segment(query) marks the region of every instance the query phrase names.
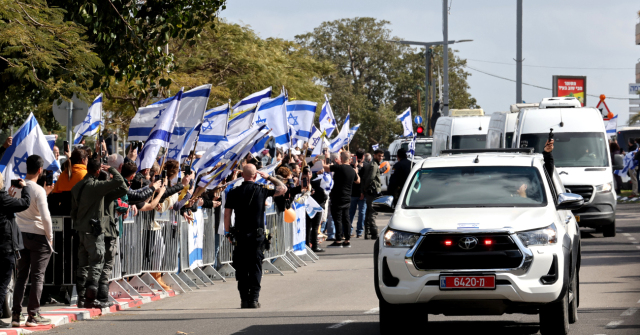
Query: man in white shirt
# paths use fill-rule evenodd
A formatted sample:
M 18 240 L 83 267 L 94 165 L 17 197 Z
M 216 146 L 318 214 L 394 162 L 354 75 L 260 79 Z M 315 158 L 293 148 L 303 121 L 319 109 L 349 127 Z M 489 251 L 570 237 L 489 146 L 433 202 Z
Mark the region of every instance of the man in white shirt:
M 52 252 L 53 238 L 52 224 L 46 196 L 53 190 L 53 184 L 42 187 L 36 183 L 43 170 L 44 159 L 37 155 L 31 155 L 26 159 L 27 171 L 25 180 L 28 187 L 26 191 L 30 192 L 31 202 L 29 208 L 22 212 L 16 213 L 16 221 L 22 234 L 24 249 L 20 251 L 21 258 L 17 263 L 18 270 L 15 287 L 13 305 L 12 325 L 17 326 L 13 323 L 20 323 L 20 317 L 22 310 L 22 303 L 27 281 L 31 272 L 31 286 L 28 307 L 28 315 L 25 325 L 30 327 L 50 324 L 51 320 L 40 316 L 40 300 L 42 292 L 45 272 Z

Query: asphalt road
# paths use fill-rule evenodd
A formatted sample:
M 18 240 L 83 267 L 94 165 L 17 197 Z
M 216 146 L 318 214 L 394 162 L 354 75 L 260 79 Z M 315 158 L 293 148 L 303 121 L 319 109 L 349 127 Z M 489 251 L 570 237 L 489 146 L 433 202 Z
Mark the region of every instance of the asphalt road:
M 287 273 L 283 276 L 269 274 L 263 278 L 261 300 L 262 308 L 255 310 L 241 309 L 235 279 L 172 298 L 166 299 L 88 321 L 78 322 L 53 329 L 46 334 L 193 334 L 271 334 L 275 335 L 294 334 L 378 334 L 378 303 L 373 286 L 373 241 L 353 238 L 352 248 L 330 248 L 317 263 L 300 268 L 298 273 Z M 571 326 L 571 334 L 640 334 L 640 229 L 640 205 L 619 205 L 617 218 L 618 232 L 616 238 L 605 238 L 591 230 L 583 230 L 579 321 Z M 538 334 L 538 316 L 516 314 L 496 317 L 450 317 L 429 315 L 429 323 L 418 320 L 398 320 L 398 331 L 416 330 L 422 333 L 429 331 L 434 334 Z M 378 218 L 379 227 L 385 226 L 389 214 L 381 214 Z

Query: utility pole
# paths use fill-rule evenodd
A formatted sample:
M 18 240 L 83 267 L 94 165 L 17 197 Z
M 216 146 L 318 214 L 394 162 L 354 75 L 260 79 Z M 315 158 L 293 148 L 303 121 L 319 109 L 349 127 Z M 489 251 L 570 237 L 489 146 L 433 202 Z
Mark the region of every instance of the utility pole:
M 431 66 L 433 53 L 431 47 L 426 47 L 425 53 L 426 55 L 426 66 L 427 72 L 425 80 L 426 80 L 425 87 L 425 103 L 426 107 L 425 110 L 426 116 L 425 121 L 426 119 L 427 132 L 428 136 L 432 136 L 432 131 L 430 121 L 431 117 L 433 113 L 433 108 L 434 87 L 430 87 L 432 81 L 432 71 Z M 433 92 L 431 95 L 430 92 Z
M 443 73 L 444 80 L 443 87 L 443 112 L 444 116 L 448 116 L 449 104 L 449 86 L 448 63 L 448 11 L 447 0 L 443 0 L 443 42 L 443 64 L 444 68 Z
M 516 71 L 516 103 L 522 103 L 522 61 L 523 63 L 522 54 L 522 14 L 523 10 L 522 8 L 523 4 L 523 0 L 517 0 L 517 40 Z

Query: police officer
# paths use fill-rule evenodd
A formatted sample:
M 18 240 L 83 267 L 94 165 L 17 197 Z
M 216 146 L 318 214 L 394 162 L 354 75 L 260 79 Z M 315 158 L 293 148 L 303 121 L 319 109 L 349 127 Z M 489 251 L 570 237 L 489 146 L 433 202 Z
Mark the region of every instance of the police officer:
M 245 164 L 242 173 L 244 181 L 241 185 L 230 191 L 226 199 L 224 219 L 225 231 L 231 232 L 231 215 L 235 209 L 235 225 L 232 233 L 228 233 L 229 240 L 235 240 L 236 244 L 233 253 L 233 265 L 236 271 L 236 277 L 241 299 L 241 308 L 260 308 L 258 301 L 262 274 L 262 263 L 264 258 L 263 245 L 265 241 L 264 223 L 265 202 L 268 197 L 276 197 L 284 195 L 287 190 L 286 186 L 279 180 L 263 172 L 258 171 L 253 164 Z M 270 188 L 259 184 L 255 184 L 257 174 L 272 183 L 275 187 Z
M 407 159 L 407 154 L 405 149 L 401 148 L 397 151 L 397 156 L 398 160 L 396 164 L 394 164 L 389 182 L 388 192 L 394 197 L 393 202 L 394 207 L 398 200 L 401 191 L 411 171 L 411 161 Z

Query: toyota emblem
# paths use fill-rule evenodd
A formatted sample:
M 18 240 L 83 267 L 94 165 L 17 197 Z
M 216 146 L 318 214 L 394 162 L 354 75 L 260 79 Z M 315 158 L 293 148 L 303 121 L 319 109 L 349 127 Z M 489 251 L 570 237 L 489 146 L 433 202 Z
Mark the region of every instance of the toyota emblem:
M 470 250 L 476 247 L 478 243 L 478 239 L 474 237 L 464 237 L 459 240 L 458 245 L 461 249 L 468 250 Z

